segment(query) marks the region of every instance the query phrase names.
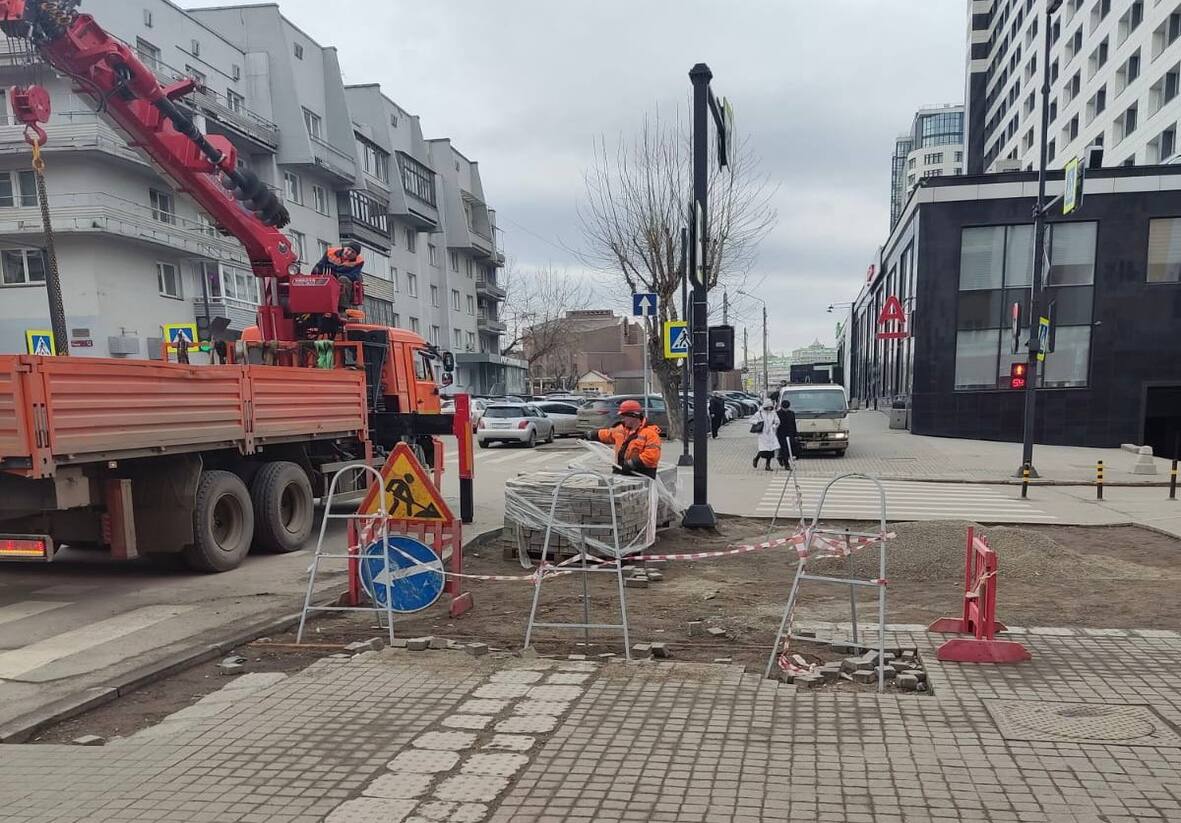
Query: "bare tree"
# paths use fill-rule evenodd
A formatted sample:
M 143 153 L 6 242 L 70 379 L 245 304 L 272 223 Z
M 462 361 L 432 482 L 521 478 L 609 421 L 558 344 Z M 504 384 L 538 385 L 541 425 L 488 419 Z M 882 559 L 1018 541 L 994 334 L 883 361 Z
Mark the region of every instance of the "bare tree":
M 586 196 L 579 210 L 589 263 L 621 278 L 630 292 L 655 292 L 659 298 L 659 318 L 645 320 L 650 359 L 667 405 L 674 437 L 681 431 L 680 407 L 681 373 L 678 361 L 665 360 L 661 336 L 662 321 L 680 319 L 681 228 L 688 223 L 691 171 L 691 141 L 688 129 L 678 119 L 671 123 L 649 115 L 634 138 L 621 138 L 611 150 L 603 138 L 597 142 L 594 162 L 584 175 Z M 760 168 L 747 140 L 740 140 L 728 169 L 712 168 L 709 177 L 708 240 L 702 267 L 709 287 L 741 288 L 756 257 L 759 243 L 774 226 L 778 218 L 773 203 L 775 188 Z
M 503 302 L 503 315 L 509 331 L 506 342 L 502 345 L 501 354 L 515 356 L 528 362 L 530 379 L 544 378 L 568 381 L 574 375 L 576 353 L 571 344 L 571 323 L 566 313 L 586 308 L 592 297 L 593 289 L 587 280 L 549 266 L 533 271 L 521 271 L 510 265 L 506 271 L 505 284 L 506 296 Z

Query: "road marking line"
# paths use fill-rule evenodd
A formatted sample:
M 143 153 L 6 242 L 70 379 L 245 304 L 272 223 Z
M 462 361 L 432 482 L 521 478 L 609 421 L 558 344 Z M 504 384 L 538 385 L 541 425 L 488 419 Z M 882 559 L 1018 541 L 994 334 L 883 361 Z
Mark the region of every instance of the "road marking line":
M 30 617 L 71 604 L 67 602 L 43 601 L 35 601 L 31 600 L 11 604 L 0 608 L 0 624 L 12 622 Z
M 168 606 L 159 605 L 144 607 L 70 631 L 65 632 L 18 649 L 0 653 L 0 679 L 13 679 L 60 659 L 92 648 L 194 610 L 198 606 Z

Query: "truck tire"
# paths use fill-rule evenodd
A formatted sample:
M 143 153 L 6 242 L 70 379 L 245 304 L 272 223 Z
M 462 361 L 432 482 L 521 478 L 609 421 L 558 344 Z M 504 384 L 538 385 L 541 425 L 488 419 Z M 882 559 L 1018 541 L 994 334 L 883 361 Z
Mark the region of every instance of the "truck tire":
M 310 536 L 314 522 L 314 499 L 310 482 L 305 472 L 296 464 L 284 460 L 265 464 L 256 475 L 250 487 L 250 495 L 253 502 L 255 528 L 254 547 L 270 553 L 288 553 L 299 549 Z
M 221 572 L 230 570 L 240 565 L 248 553 L 254 535 L 254 514 L 249 492 L 241 479 L 230 471 L 210 470 L 202 473 L 198 482 L 194 515 L 194 542 L 183 551 L 185 561 L 190 568 L 204 572 Z

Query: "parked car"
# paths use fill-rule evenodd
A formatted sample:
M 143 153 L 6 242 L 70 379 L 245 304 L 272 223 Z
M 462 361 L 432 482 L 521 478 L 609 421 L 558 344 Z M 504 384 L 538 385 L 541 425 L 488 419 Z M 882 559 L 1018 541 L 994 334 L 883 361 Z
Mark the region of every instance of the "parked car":
M 746 395 L 745 393 L 736 391 L 728 391 L 722 393 L 725 398 L 738 404 L 742 410 L 743 417 L 757 412 L 760 406 L 759 401 Z
M 580 434 L 578 426 L 578 404 L 566 401 L 546 401 L 535 404 L 553 424 L 555 434 L 560 437 L 576 435 Z
M 643 405 L 645 396 L 636 394 L 617 395 L 591 400 L 578 409 L 578 432 L 583 433 L 597 429 L 607 428 L 619 422 L 618 408 L 624 400 L 635 400 Z M 659 395 L 649 395 L 647 402 L 649 422 L 658 427 L 662 435 L 667 437 L 669 429 L 669 420 L 663 397 Z
M 539 442 L 553 443 L 555 436 L 554 423 L 534 404 L 504 404 L 490 404 L 485 410 L 476 431 L 476 438 L 480 448 L 487 448 L 492 442 L 501 442 L 523 444 L 532 449 Z
M 474 433 L 477 429 L 478 423 L 488 405 L 488 401 L 481 398 L 472 398 L 470 405 L 470 413 L 471 425 Z M 446 400 L 441 407 L 441 413 L 448 414 L 454 413 L 455 409 L 455 400 Z

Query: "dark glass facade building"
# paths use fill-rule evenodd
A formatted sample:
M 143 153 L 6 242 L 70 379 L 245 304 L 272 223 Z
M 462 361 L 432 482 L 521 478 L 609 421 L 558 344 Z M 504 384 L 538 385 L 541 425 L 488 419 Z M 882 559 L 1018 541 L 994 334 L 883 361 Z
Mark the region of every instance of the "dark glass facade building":
M 1034 248 L 1031 215 L 1037 177 L 1029 172 L 927 180 L 915 190 L 883 250 L 873 278 L 855 301 L 848 332 L 850 397 L 858 405 L 908 404 L 912 431 L 926 435 L 1017 441 L 1022 434 L 1023 393 L 1009 388 L 1010 364 L 1026 358 Z M 1039 443 L 1109 447 L 1125 443 L 1147 444 L 1170 456 L 1181 433 L 1181 166 L 1102 169 L 1089 175 L 1083 208 L 1064 218 L 1058 209 L 1049 222 L 1044 306 L 1050 308 L 1053 348 L 1040 370 L 1036 438 Z M 909 335 L 901 340 L 877 340 L 880 313 L 889 296 L 897 297 L 905 309 Z M 1050 178 L 1050 195 L 1062 191 L 1061 173 Z M 1016 343 L 1013 331 L 1015 305 L 1018 317 Z

